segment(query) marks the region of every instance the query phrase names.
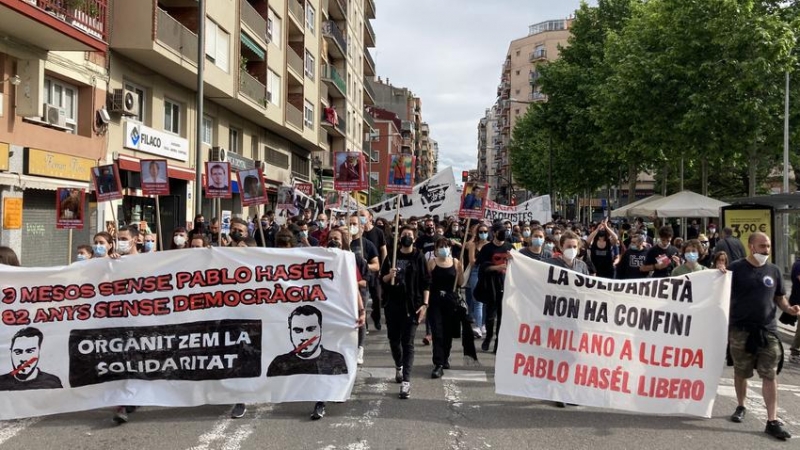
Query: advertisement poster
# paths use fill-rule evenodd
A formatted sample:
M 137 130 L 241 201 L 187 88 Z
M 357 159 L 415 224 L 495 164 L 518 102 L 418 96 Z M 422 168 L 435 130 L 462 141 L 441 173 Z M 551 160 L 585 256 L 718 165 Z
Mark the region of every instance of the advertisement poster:
M 721 208 L 722 220 L 722 228 L 729 227 L 733 230 L 733 237 L 740 240 L 745 249 L 747 257 L 750 255 L 748 240 L 750 235 L 756 232 L 761 232 L 766 234 L 774 245 L 775 240 L 774 231 L 774 211 L 772 207 L 761 205 L 730 205 Z M 770 253 L 770 258 L 774 263 L 774 253 Z
M 84 221 L 85 190 L 74 188 L 58 188 L 56 192 L 56 229 L 74 229 L 79 230 L 83 229 Z

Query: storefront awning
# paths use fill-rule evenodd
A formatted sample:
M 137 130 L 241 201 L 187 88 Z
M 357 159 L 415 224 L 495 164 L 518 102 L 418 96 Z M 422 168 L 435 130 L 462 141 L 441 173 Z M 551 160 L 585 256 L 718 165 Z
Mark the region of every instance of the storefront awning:
M 18 186 L 23 189 L 30 189 L 49 190 L 54 191 L 61 187 L 68 188 L 77 188 L 90 189 L 90 183 L 84 182 L 56 179 L 25 175 L 19 175 L 11 173 L 0 173 L 0 185 Z
M 242 44 L 254 53 L 261 61 L 265 60 L 266 56 L 265 50 L 260 47 L 248 36 L 242 31 L 240 34 Z
M 169 178 L 179 179 L 186 181 L 194 181 L 196 176 L 194 169 L 175 166 L 168 163 L 168 174 Z M 119 155 L 118 162 L 120 170 L 125 170 L 135 172 L 140 172 L 140 160 L 136 158 L 125 155 Z

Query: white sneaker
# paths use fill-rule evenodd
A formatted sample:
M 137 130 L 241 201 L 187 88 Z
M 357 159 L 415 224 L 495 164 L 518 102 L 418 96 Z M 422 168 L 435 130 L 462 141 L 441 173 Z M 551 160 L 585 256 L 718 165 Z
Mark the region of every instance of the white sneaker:
M 485 325 L 483 325 L 480 327 L 481 335 L 485 335 L 486 333 L 486 329 Z
M 410 393 L 411 387 L 410 382 L 404 380 L 401 384 L 399 396 L 400 399 L 407 399 L 410 397 Z
M 473 334 L 474 338 L 478 339 L 483 337 L 483 334 L 480 328 L 476 326 L 473 326 L 472 329 Z
M 359 365 L 363 365 L 364 361 L 364 348 L 363 346 L 359 346 L 358 348 L 357 359 L 357 364 Z

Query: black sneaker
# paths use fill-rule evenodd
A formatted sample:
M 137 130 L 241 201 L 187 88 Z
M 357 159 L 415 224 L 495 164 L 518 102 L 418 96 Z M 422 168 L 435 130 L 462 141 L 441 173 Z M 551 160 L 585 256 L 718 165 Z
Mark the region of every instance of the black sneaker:
M 233 406 L 233 407 L 231 411 L 231 418 L 238 419 L 238 418 L 242 418 L 245 414 L 247 410 L 246 405 L 242 403 L 238 403 Z
M 379 315 L 371 314 L 371 317 L 374 323 L 374 326 L 377 331 L 380 331 L 382 328 L 381 324 L 380 317 Z
M 746 414 L 746 408 L 743 406 L 737 406 L 734 413 L 730 416 L 730 420 L 733 422 L 737 423 L 741 423 L 743 420 Z M 769 429 L 769 425 L 768 423 L 768 427 Z
M 436 365 L 433 370 L 431 374 L 431 378 L 436 379 L 441 378 L 443 375 L 443 366 L 439 365 Z
M 318 420 L 324 417 L 325 413 L 325 402 L 317 402 L 315 405 L 314 410 L 310 416 L 311 420 Z
M 117 407 L 114 415 L 113 420 L 116 424 L 120 425 L 124 424 L 128 422 L 128 415 L 126 411 L 126 406 Z
M 446 360 L 443 365 L 442 368 L 445 369 L 450 369 L 450 364 L 449 360 Z
M 565 402 L 557 401 L 559 402 L 555 402 L 555 406 L 561 408 L 566 408 L 567 404 Z
M 138 406 L 125 406 L 125 412 L 129 414 L 135 412 L 138 408 Z
M 395 379 L 396 383 L 401 383 L 403 380 L 403 368 L 402 366 L 400 367 L 396 367 L 395 375 Z
M 768 421 L 764 432 L 780 440 L 784 440 L 792 438 L 791 433 L 783 428 L 783 424 L 779 420 Z
M 491 338 L 485 338 L 482 343 L 481 346 L 482 351 L 488 351 L 491 343 Z

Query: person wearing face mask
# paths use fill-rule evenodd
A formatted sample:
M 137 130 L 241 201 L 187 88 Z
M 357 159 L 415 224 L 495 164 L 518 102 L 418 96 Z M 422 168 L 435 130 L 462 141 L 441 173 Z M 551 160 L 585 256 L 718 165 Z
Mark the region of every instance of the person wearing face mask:
M 142 253 L 149 253 L 157 251 L 156 245 L 157 239 L 157 235 L 153 233 L 147 233 L 144 237 Z
M 531 246 L 532 236 L 532 230 L 531 226 L 527 225 L 523 225 L 520 229 L 520 233 L 522 248 Z M 543 237 L 544 235 L 544 230 L 542 229 Z M 544 243 L 542 240 L 542 245 Z
M 230 246 L 238 246 L 240 242 L 244 240 L 249 237 L 249 234 L 247 222 L 240 218 L 236 217 L 231 219 L 230 230 Z
M 549 251 L 555 256 L 561 253 L 557 242 L 552 235 L 546 235 L 545 238 L 544 249 Z
M 109 257 L 113 253 L 114 247 L 114 241 L 111 235 L 107 232 L 99 232 L 94 236 L 92 248 L 93 252 L 93 258 L 100 258 Z
M 433 252 L 434 250 L 436 238 L 436 226 L 434 220 L 430 218 L 424 220 L 422 228 L 414 244 L 416 249 L 420 250 L 427 260 L 431 260 L 434 256 Z
M 559 245 L 561 249 L 561 253 L 553 258 L 546 260 L 547 263 L 574 271 L 586 275 L 590 274 L 589 270 L 585 262 L 579 259 L 578 255 L 580 251 L 581 243 L 579 236 L 571 231 L 565 231 L 562 235 Z
M 83 261 L 88 260 L 92 258 L 92 248 L 90 245 L 82 244 L 77 246 L 76 253 L 76 261 Z
M 778 308 L 792 316 L 800 315 L 800 305 L 791 306 L 787 300 L 781 271 L 779 267 L 769 262 L 771 243 L 769 238 L 765 233 L 755 232 L 748 237 L 750 256 L 730 263 L 728 270 L 732 272 L 728 341 L 734 368 L 734 384 L 738 405 L 729 419 L 737 424 L 744 420 L 746 413 L 747 380 L 752 377 L 755 368 L 762 381 L 762 394 L 767 413 L 766 433 L 780 440 L 790 439 L 791 434 L 777 418 L 777 375 L 781 370 L 784 358 L 782 344 L 778 334 L 776 315 Z
M 305 220 L 301 219 L 294 224 L 298 227 L 297 239 L 299 247 L 315 247 L 319 246 L 319 241 L 309 235 L 308 224 Z
M 374 224 L 373 215 L 369 210 L 365 209 L 358 210 L 359 222 L 363 229 L 362 234 L 362 238 L 371 242 L 378 251 L 379 255 L 379 260 L 378 269 L 385 259 L 387 254 L 387 244 L 384 232 Z M 366 279 L 369 287 L 369 297 L 372 302 L 371 312 L 370 315 L 374 322 L 376 330 L 381 330 L 381 302 L 382 294 L 379 281 L 377 275 L 379 270 L 369 272 Z
M 524 255 L 530 258 L 538 260 L 546 260 L 552 258 L 553 256 L 552 252 L 544 248 L 545 240 L 545 230 L 540 226 L 536 225 L 532 227 L 525 227 L 523 230 L 523 235 L 526 231 L 530 235 L 525 238 L 529 241 L 529 245 L 520 250 L 520 254 Z
M 327 246 L 327 236 L 329 232 L 330 228 L 329 226 L 328 217 L 324 212 L 320 212 L 317 216 L 316 221 L 318 226 L 317 230 L 312 232 L 311 236 L 317 240 L 321 246 Z
M 171 250 L 182 249 L 188 248 L 188 233 L 184 227 L 178 227 L 174 229 L 172 237 Z
M 467 252 L 467 264 L 471 267 L 465 293 L 473 324 L 473 334 L 475 338 L 482 338 L 485 333 L 484 318 L 484 305 L 482 301 L 476 298 L 474 291 L 478 278 L 480 267 L 475 264 L 476 256 L 488 241 L 489 235 L 489 229 L 483 224 L 475 224 L 472 233 L 472 237 L 466 245 L 465 249 Z
M 678 256 L 678 249 L 671 245 L 673 233 L 672 227 L 666 225 L 659 228 L 659 236 L 658 243 L 649 249 L 645 262 L 640 268 L 640 272 L 652 272 L 652 277 L 657 278 L 669 277 L 674 267 L 680 265 L 680 260 Z
M 120 227 L 117 233 L 116 253 L 122 256 L 134 255 L 138 254 L 138 250 L 135 244 L 135 240 L 139 233 L 137 228 L 130 226 Z
M 699 263 L 701 245 L 697 239 L 690 239 L 685 242 L 682 248 L 682 254 L 685 262 L 681 265 L 672 270 L 671 276 L 679 276 L 706 269 L 707 268 Z
M 260 221 L 256 221 L 263 231 L 263 240 L 266 242 L 262 242 L 262 233 L 255 226 L 252 233 L 248 228 L 248 236 L 253 236 L 255 239 L 259 247 L 275 247 L 276 243 L 275 239 L 277 234 L 280 230 L 280 228 L 274 221 L 274 211 L 266 211 L 268 212 L 261 216 Z
M 367 262 L 370 271 L 376 273 L 380 270 L 381 265 L 377 248 L 370 240 L 363 238 L 363 227 L 358 216 L 354 214 L 349 219 L 349 223 L 348 230 L 351 237 L 350 246 L 350 250 L 357 255 L 364 258 Z
M 504 224 L 499 222 L 492 226 L 493 240 L 485 244 L 476 256 L 475 265 L 479 267 L 479 275 L 476 287 L 480 286 L 476 299 L 483 302 L 485 306 L 485 316 L 486 332 L 481 347 L 483 351 L 488 351 L 494 336 L 499 336 L 502 314 L 502 304 L 505 274 L 508 261 L 511 257 L 512 245 L 507 241 L 508 233 Z M 497 350 L 498 342 L 495 338 L 493 353 Z
M 464 234 L 458 221 L 452 221 L 448 226 L 443 236 L 450 241 L 451 245 L 452 255 L 454 259 L 461 259 L 462 245 L 464 237 Z
M 400 231 L 395 266 L 392 266 L 393 259 L 392 255 L 387 256 L 380 270 L 380 274 L 384 296 L 384 310 L 388 337 L 395 366 L 395 381 L 401 384 L 399 398 L 408 399 L 412 390 L 410 380 L 414 357 L 414 342 L 417 326 L 425 320 L 428 307 L 431 278 L 422 252 L 414 247 L 414 230 L 404 225 Z
M 645 262 L 648 250 L 645 246 L 644 236 L 640 232 L 636 232 L 630 236 L 629 243 L 626 250 L 622 255 L 616 270 L 616 277 L 619 279 L 630 279 L 641 278 L 646 275 L 641 272 L 640 268 Z
M 208 231 L 206 227 L 204 216 L 202 214 L 198 214 L 195 218 L 192 230 L 187 237 L 190 238 L 196 235 L 207 235 Z

